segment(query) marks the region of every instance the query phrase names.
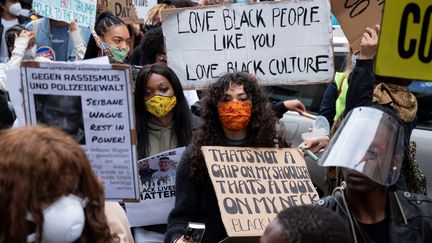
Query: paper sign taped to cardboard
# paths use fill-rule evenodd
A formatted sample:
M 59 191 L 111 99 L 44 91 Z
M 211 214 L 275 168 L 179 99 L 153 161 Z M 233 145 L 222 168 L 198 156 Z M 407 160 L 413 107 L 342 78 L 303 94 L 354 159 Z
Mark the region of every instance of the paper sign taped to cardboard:
M 229 237 L 246 237 L 261 236 L 266 227 L 279 211 L 294 206 L 310 204 L 320 199 L 312 183 L 305 161 L 297 149 L 230 147 L 202 146 L 202 150 L 213 186 L 217 196 L 219 208 L 225 228 Z
M 71 136 L 79 143 L 86 153 L 91 163 L 92 168 L 96 175 L 103 179 L 106 199 L 119 201 L 124 200 L 139 200 L 138 176 L 136 166 L 136 141 L 134 115 L 132 99 L 132 86 L 130 69 L 129 65 L 79 65 L 71 63 L 48 63 L 24 62 L 21 67 L 22 85 L 25 116 L 25 123 L 29 125 L 42 124 L 59 128 Z
M 33 0 L 32 7 L 36 14 L 47 17 L 51 19 L 62 21 L 69 23 L 74 19 L 77 19 L 77 24 L 83 26 L 87 26 L 93 28 L 95 22 L 96 12 L 96 8 L 97 0 Z
M 300 1 L 270 2 L 250 4 L 236 4 L 184 9 L 174 13 L 164 18 L 162 26 L 167 48 L 168 64 L 176 73 L 185 89 L 198 89 L 204 87 L 227 72 L 242 71 L 254 73 L 263 85 L 310 83 L 324 82 L 332 79 L 334 71 L 333 62 L 332 35 L 330 12 L 330 3 L 325 0 L 302 0 Z
M 432 81 L 432 1 L 417 0 L 415 1 L 386 1 L 384 10 L 375 71 L 377 75 L 381 76 Z
M 141 226 L 161 224 L 167 224 L 167 220 L 170 213 L 174 206 L 176 189 L 175 182 L 176 171 L 185 147 L 182 147 L 163 152 L 141 160 L 137 161 L 138 172 L 141 186 L 140 203 L 125 203 L 126 211 L 129 221 L 130 226 L 134 227 Z
M 361 39 L 363 34 L 367 27 L 373 27 L 378 24 L 380 24 L 384 0 L 331 0 L 331 8 L 333 13 L 337 18 L 344 33 L 347 38 L 354 53 L 358 53 L 360 50 Z

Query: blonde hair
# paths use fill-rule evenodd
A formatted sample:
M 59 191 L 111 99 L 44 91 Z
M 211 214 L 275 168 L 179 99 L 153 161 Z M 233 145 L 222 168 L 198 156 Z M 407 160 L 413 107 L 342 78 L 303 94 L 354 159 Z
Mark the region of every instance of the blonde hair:
M 165 3 L 160 3 L 151 8 L 148 13 L 147 18 L 145 22 L 147 24 L 153 25 L 157 23 L 153 23 L 153 18 L 159 14 L 160 14 L 161 10 L 165 9 L 169 9 L 176 8 L 173 4 Z

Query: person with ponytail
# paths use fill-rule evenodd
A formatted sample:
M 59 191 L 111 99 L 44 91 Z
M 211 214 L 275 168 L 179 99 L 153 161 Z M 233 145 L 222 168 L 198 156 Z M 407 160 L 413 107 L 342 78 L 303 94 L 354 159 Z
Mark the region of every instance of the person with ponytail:
M 85 54 L 84 59 L 88 59 L 103 56 L 108 56 L 111 63 L 129 63 L 128 54 L 131 49 L 130 42 L 130 33 L 126 24 L 119 18 L 115 16 L 109 11 L 106 11 L 99 14 L 96 19 L 95 26 L 87 46 L 87 50 Z

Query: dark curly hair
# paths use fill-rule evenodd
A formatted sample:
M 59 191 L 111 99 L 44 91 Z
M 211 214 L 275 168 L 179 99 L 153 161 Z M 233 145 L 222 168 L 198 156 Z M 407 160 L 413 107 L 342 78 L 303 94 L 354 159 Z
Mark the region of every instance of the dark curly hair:
M 280 239 L 285 242 L 298 243 L 340 243 L 342 242 L 347 243 L 351 242 L 351 236 L 348 228 L 342 218 L 334 212 L 329 209 L 321 207 L 316 207 L 309 205 L 305 205 L 288 208 L 278 213 L 277 218 L 278 223 L 281 225 Z
M 211 84 L 206 95 L 202 101 L 201 124 L 194 133 L 192 142 L 191 161 L 191 175 L 201 181 L 208 181 L 208 175 L 204 159 L 201 150 L 201 146 L 222 146 L 226 145 L 222 123 L 220 121 L 217 106 L 221 98 L 229 87 L 243 85 L 245 93 L 251 98 L 252 104 L 252 111 L 250 121 L 247 127 L 246 135 L 247 134 L 245 146 L 256 147 L 273 147 L 277 145 L 280 147 L 288 147 L 288 143 L 276 129 L 277 119 L 264 92 L 259 85 L 256 79 L 248 73 L 237 72 L 235 73 L 228 73 L 219 78 L 215 83 Z
M 155 63 L 156 61 L 157 54 L 165 54 L 165 49 L 164 38 L 162 30 L 163 29 L 159 26 L 151 29 L 147 31 L 142 40 L 140 46 L 139 54 L 141 55 L 140 62 L 139 64 L 142 66 Z

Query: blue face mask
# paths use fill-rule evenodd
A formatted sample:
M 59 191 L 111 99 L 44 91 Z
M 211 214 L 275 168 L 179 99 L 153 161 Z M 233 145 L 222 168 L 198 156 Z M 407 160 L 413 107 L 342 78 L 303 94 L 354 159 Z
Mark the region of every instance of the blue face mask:
M 123 63 L 126 58 L 128 54 L 129 50 L 123 49 L 121 49 L 114 45 L 108 45 L 109 49 L 111 53 L 112 57 L 113 60 L 119 63 Z

